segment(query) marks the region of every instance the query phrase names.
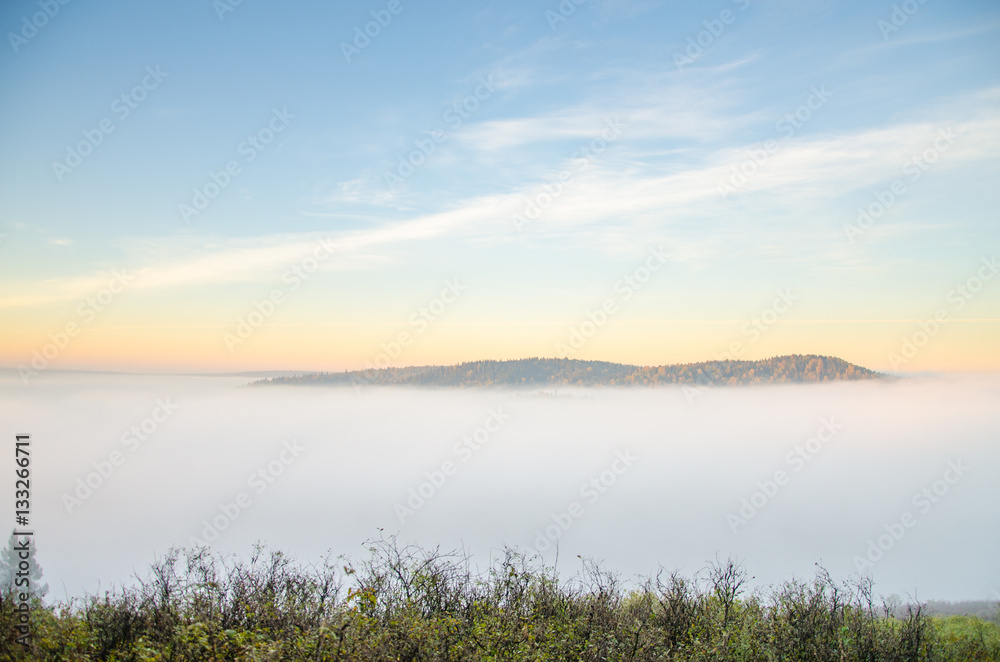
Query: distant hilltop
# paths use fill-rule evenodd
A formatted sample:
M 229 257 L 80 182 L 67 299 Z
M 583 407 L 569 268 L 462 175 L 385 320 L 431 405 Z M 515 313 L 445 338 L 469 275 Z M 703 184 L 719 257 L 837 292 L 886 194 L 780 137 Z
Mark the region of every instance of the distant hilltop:
M 790 355 L 755 361 L 716 361 L 648 367 L 597 361 L 537 358 L 498 361 L 494 360 L 470 362 L 449 366 L 431 366 L 373 369 L 335 373 L 310 373 L 259 380 L 250 385 L 408 386 L 413 387 L 536 387 L 559 386 L 651 386 L 673 384 L 692 384 L 718 386 L 738 386 L 760 384 L 826 382 L 831 381 L 884 379 L 886 375 L 849 363 L 839 358 L 815 355 Z

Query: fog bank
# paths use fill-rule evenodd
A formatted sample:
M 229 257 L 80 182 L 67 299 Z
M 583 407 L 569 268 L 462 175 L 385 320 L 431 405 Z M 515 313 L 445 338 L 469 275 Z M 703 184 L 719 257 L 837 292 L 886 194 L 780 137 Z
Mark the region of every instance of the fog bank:
M 812 576 L 818 561 L 843 580 L 860 569 L 871 572 L 881 593 L 945 599 L 988 598 L 1000 585 L 995 556 L 1000 544 L 999 415 L 1000 378 L 959 376 L 896 381 L 708 389 L 601 389 L 532 391 L 315 388 L 241 388 L 247 379 L 52 373 L 26 387 L 9 374 L 0 379 L 0 419 L 6 440 L 25 432 L 32 434 L 32 523 L 51 599 L 126 581 L 169 548 L 204 541 L 219 551 L 245 553 L 258 539 L 308 562 L 329 549 L 357 558 L 365 555 L 363 542 L 383 530 L 403 540 L 446 549 L 464 546 L 483 567 L 503 544 L 538 550 L 551 564 L 558 543 L 560 570 L 570 575 L 580 567 L 577 555 L 601 559 L 628 578 L 664 567 L 692 574 L 718 555 L 738 555 L 759 585 Z M 13 471 L 1 471 L 1 499 L 13 509 Z

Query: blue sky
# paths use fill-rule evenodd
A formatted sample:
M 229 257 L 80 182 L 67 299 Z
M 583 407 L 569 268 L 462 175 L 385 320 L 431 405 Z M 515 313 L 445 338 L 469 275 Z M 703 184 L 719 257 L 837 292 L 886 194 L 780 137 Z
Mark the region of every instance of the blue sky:
M 946 306 L 946 294 L 996 251 L 1000 136 L 1000 6 L 990 2 L 938 2 L 884 3 L 744 0 L 706 3 L 568 1 L 560 3 L 461 3 L 381 2 L 244 2 L 220 14 L 219 3 L 66 3 L 29 39 L 10 38 L 41 5 L 17 0 L 0 9 L 3 28 L 0 187 L 0 364 L 23 363 L 115 269 L 132 270 L 137 280 L 56 363 L 65 367 L 345 368 L 358 366 L 451 277 L 469 282 L 469 292 L 399 364 L 554 354 L 553 345 L 656 246 L 670 254 L 669 265 L 577 357 L 653 363 L 710 359 L 785 287 L 799 293 L 802 301 L 748 357 L 793 351 L 837 354 L 878 368 L 915 322 Z M 908 369 L 1000 368 L 994 342 L 1000 310 L 1000 282 L 993 282 L 953 315 L 957 320 Z M 338 254 L 239 353 L 227 352 L 221 338 L 320 236 L 339 242 Z M 181 209 L 232 160 L 240 170 L 204 211 L 184 219 Z M 872 226 L 850 240 L 844 229 L 896 181 L 906 188 Z M 52 166 L 104 120 L 114 128 L 61 180 Z M 561 177 L 565 185 L 537 219 L 519 230 L 512 219 Z M 348 63 L 342 46 L 373 20 L 372 11 L 392 18 Z M 246 137 L 267 129 L 277 109 L 285 124 L 250 162 Z M 766 155 L 743 184 L 723 197 L 718 187 L 762 149 Z M 402 182 L 386 182 L 421 142 L 429 152 Z M 148 88 L 125 116 L 115 101 L 145 80 Z M 929 149 L 934 159 L 916 179 L 903 168 Z M 610 121 L 621 132 L 595 144 Z M 188 329 L 185 342 L 168 342 L 176 328 Z M 779 120 L 799 111 L 794 132 Z

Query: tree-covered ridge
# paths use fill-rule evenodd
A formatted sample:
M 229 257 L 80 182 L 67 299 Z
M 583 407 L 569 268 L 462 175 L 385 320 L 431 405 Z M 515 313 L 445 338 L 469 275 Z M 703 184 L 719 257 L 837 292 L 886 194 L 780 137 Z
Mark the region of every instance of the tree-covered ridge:
M 651 386 L 667 384 L 738 385 L 816 382 L 846 380 L 880 379 L 886 375 L 847 362 L 839 358 L 815 355 L 790 355 L 754 361 L 717 361 L 661 366 L 636 366 L 599 361 L 535 358 L 501 361 L 478 361 L 449 366 L 429 366 L 376 369 L 335 373 L 315 373 L 256 381 L 254 385 L 272 384 L 317 385 L 455 387 L 505 386 L 510 387 L 581 386 Z

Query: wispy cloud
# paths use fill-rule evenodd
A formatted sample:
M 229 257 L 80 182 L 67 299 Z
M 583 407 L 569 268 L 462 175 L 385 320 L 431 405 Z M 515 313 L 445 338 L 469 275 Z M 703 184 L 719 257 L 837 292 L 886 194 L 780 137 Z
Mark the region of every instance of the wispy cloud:
M 788 139 L 728 202 L 721 199 L 718 186 L 730 176 L 733 166 L 745 161 L 747 146 L 692 150 L 677 149 L 664 161 L 665 145 L 651 138 L 675 136 L 706 136 L 760 119 L 752 114 L 736 116 L 725 112 L 726 101 L 711 101 L 706 93 L 677 88 L 660 93 L 635 96 L 630 102 L 627 134 L 603 157 L 575 176 L 531 231 L 541 237 L 575 235 L 575 240 L 605 246 L 614 236 L 669 237 L 687 244 L 687 254 L 699 256 L 716 240 L 708 236 L 696 242 L 690 230 L 692 220 L 710 220 L 718 229 L 745 222 L 746 216 L 781 219 L 790 208 L 800 212 L 832 203 L 842 196 L 899 176 L 902 162 L 923 151 L 941 128 L 950 127 L 956 135 L 954 146 L 933 166 L 938 170 L 976 167 L 1000 154 L 1000 88 L 990 88 L 926 111 L 925 120 L 818 136 Z M 513 185 L 508 181 L 493 182 L 493 191 L 437 204 L 435 209 L 408 212 L 400 200 L 363 177 L 347 182 L 307 213 L 323 215 L 345 200 L 362 212 L 336 210 L 335 215 L 362 220 L 366 228 L 330 234 L 337 246 L 338 258 L 324 262 L 324 269 L 367 270 L 393 263 L 393 250 L 430 239 L 471 238 L 511 241 L 515 233 L 510 217 L 523 211 L 527 200 L 541 193 L 559 170 L 571 166 L 569 153 L 534 181 Z M 136 272 L 135 288 L 182 288 L 209 283 L 265 282 L 313 250 L 318 234 L 305 233 L 254 237 L 246 239 L 205 237 L 196 235 L 120 240 L 121 266 Z M 524 148 L 555 139 L 587 140 L 595 136 L 608 113 L 605 107 L 582 104 L 540 116 L 472 123 L 457 140 L 468 149 L 483 152 Z M 0 307 L 19 307 L 85 296 L 106 283 L 109 266 L 102 263 L 83 276 L 37 282 L 8 283 Z M 67 245 L 67 239 L 50 239 L 50 244 Z

